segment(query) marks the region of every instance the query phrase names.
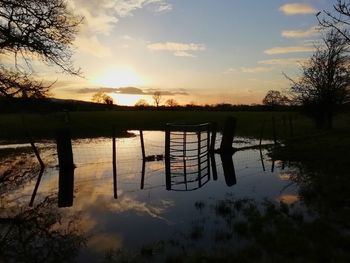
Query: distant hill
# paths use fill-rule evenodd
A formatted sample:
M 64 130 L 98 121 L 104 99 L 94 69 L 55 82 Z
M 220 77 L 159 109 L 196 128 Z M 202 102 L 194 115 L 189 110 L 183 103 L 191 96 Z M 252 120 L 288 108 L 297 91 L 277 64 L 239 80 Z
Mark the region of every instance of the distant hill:
M 103 104 L 69 99 L 62 99 L 50 98 L 34 99 L 10 98 L 12 99 L 2 97 L 0 100 L 0 113 L 7 113 L 30 112 L 46 112 L 65 111 L 63 110 L 72 111 L 94 111 L 115 109 L 120 108 L 120 106 Z

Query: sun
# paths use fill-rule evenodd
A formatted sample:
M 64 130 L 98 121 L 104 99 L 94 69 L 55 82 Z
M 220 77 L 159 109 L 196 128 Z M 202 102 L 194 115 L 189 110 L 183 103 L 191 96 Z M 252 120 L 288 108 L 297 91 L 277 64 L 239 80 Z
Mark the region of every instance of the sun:
M 130 69 L 113 69 L 103 73 L 94 80 L 94 83 L 100 86 L 107 87 L 112 87 L 116 88 L 121 87 L 136 86 L 140 86 L 144 84 L 142 79 L 137 73 Z

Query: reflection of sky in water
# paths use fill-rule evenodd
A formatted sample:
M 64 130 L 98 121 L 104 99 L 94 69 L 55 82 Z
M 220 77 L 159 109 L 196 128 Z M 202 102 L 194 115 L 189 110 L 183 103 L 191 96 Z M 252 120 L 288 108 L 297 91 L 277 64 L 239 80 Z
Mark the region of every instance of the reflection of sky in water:
M 233 162 L 236 174 L 237 184 L 227 187 L 219 154 L 215 155 L 218 178 L 215 182 L 211 174 L 211 180 L 201 188 L 190 192 L 166 191 L 165 169 L 163 161 L 147 162 L 145 168 L 144 189 L 140 191 L 141 181 L 142 159 L 139 136 L 134 137 L 117 139 L 117 177 L 118 199 L 113 198 L 112 153 L 112 140 L 108 138 L 90 140 L 86 139 L 73 142 L 74 163 L 77 165 L 74 174 L 74 202 L 72 207 L 61 209 L 63 213 L 80 215 L 82 219 L 80 226 L 85 233 L 90 237 L 87 243 L 88 250 L 82 253 L 82 261 L 93 251 L 97 253 L 113 248 L 125 247 L 130 248 L 139 247 L 143 244 L 171 237 L 175 231 L 187 229 L 198 213 L 194 205 L 196 201 L 208 202 L 212 200 L 223 199 L 228 194 L 232 194 L 237 198 L 253 198 L 259 200 L 266 198 L 277 201 L 283 200 L 287 203 L 298 201 L 297 190 L 294 186 L 283 189 L 290 183 L 287 170 L 281 171 L 281 163 L 275 163 L 275 171 L 271 173 L 272 163 L 263 151 L 263 164 L 259 150 L 249 150 L 236 152 L 233 156 Z M 44 199 L 47 195 L 58 192 L 58 172 L 56 155 L 53 149 L 39 145 L 46 160 L 50 159 L 50 167 L 46 168 L 35 201 L 37 203 Z M 144 133 L 146 155 L 164 154 L 164 133 L 148 131 Z M 9 193 L 6 199 L 20 201 L 24 207 L 29 201 L 35 184 L 34 180 L 20 188 L 15 192 Z M 258 140 L 240 141 L 235 147 L 258 144 Z M 10 204 L 2 201 L 1 213 L 6 212 L 5 204 Z

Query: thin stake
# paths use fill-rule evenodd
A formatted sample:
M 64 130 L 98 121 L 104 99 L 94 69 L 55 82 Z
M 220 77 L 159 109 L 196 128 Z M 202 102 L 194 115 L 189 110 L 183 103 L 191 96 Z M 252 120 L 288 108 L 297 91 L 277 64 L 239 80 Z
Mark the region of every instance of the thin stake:
M 112 152 L 113 172 L 113 178 L 114 194 L 114 198 L 116 199 L 118 198 L 117 191 L 117 173 L 116 156 L 116 144 L 115 131 L 115 127 L 113 127 L 112 142 Z
M 141 143 L 142 155 L 143 160 L 147 159 L 146 158 L 145 151 L 144 141 L 143 132 L 142 130 L 138 131 L 140 132 L 140 139 Z

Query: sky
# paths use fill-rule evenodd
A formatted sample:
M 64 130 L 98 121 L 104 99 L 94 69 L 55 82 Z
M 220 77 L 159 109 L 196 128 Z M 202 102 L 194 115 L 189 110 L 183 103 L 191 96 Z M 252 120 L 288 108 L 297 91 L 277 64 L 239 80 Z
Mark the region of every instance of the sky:
M 152 94 L 157 90 L 163 94 L 162 103 L 171 98 L 182 104 L 215 104 L 219 103 L 246 104 L 260 103 L 268 90 L 286 91 L 291 83 L 281 73 L 294 77 L 298 76 L 300 64 L 314 52 L 314 41 L 320 37 L 317 27 L 318 23 L 315 15 L 318 11 L 331 10 L 335 0 L 306 0 L 298 2 L 279 0 L 101 0 L 70 0 L 70 4 L 76 14 L 84 16 L 84 20 L 74 44 L 75 52 L 73 59 L 76 67 L 80 67 L 84 77 L 73 77 L 58 73 L 53 69 L 42 68 L 38 74 L 56 80 L 52 90 L 53 96 L 57 98 L 91 100 L 92 95 L 99 91 L 104 91 L 113 97 L 115 103 L 121 105 L 134 105 L 140 98 L 152 103 Z

